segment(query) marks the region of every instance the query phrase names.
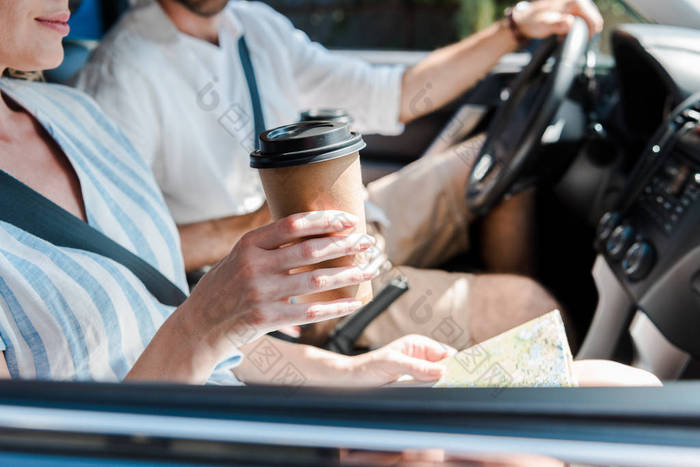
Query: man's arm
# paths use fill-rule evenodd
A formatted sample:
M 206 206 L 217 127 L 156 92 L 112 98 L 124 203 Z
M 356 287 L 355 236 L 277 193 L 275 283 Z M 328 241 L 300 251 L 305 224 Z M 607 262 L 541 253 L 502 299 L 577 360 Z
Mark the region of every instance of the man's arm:
M 181 247 L 185 262 L 185 268 L 189 272 L 214 264 L 226 256 L 245 233 L 268 224 L 271 218 L 267 204 L 258 210 L 249 214 L 211 220 L 190 224 L 178 226 L 181 242 Z
M 403 78 L 400 117 L 401 122 L 406 123 L 441 107 L 458 97 L 489 72 L 491 68 L 496 65 L 502 56 L 515 50 L 518 43 L 506 20 L 503 20 L 457 43 L 435 51 L 416 66 L 406 71 Z M 574 16 L 581 16 L 587 23 L 592 36 L 602 30 L 603 21 L 597 9 L 590 0 L 539 0 L 526 9 L 516 9 L 513 14 L 515 22 L 523 35 L 529 38 L 543 38 L 555 34 L 567 34 L 572 24 Z

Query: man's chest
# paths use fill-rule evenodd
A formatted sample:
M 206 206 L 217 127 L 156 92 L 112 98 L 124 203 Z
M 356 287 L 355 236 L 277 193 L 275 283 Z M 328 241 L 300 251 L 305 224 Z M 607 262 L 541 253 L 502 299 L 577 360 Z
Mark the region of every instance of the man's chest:
M 215 170 L 221 178 L 248 166 L 250 153 L 254 150 L 257 136 L 255 125 L 255 115 L 246 77 L 235 60 L 228 63 L 229 66 L 209 64 L 205 67 L 188 67 L 188 71 L 168 72 L 161 75 L 167 85 L 160 87 L 178 91 L 160 95 L 161 114 L 164 118 L 161 123 L 160 160 L 161 167 L 153 167 L 157 175 L 164 173 L 169 178 L 179 178 L 184 172 L 194 176 L 199 171 L 208 173 Z M 259 92 L 265 129 L 269 129 L 298 120 L 300 111 L 297 94 L 290 78 L 287 84 L 256 69 L 256 82 Z

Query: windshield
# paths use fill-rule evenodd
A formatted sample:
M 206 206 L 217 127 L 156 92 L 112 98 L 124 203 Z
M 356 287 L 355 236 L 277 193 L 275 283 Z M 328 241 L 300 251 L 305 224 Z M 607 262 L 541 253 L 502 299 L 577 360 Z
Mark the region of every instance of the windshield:
M 319 5 L 315 2 L 302 2 L 291 0 L 266 0 L 267 3 L 290 18 L 296 26 L 305 31 L 311 38 L 331 48 L 349 49 L 431 50 L 437 47 L 445 46 L 486 27 L 502 17 L 506 8 L 513 4 L 513 0 L 425 0 L 408 2 L 398 1 L 328 0 Z M 626 3 L 620 0 L 594 0 L 606 22 L 602 37 L 603 51 L 607 53 L 610 33 L 618 24 L 644 22 L 644 17 L 631 7 L 631 2 Z
M 700 28 L 700 1 L 696 0 L 676 0 L 669 2 L 660 2 L 656 0 L 628 0 L 627 3 L 633 8 L 645 17 L 656 23 L 691 28 Z
M 630 6 L 631 2 L 625 2 L 621 0 L 597 0 L 596 3 L 605 21 L 604 29 L 598 40 L 601 52 L 607 55 L 611 55 L 611 34 L 619 25 L 633 23 L 644 23 L 649 22 L 642 15 Z

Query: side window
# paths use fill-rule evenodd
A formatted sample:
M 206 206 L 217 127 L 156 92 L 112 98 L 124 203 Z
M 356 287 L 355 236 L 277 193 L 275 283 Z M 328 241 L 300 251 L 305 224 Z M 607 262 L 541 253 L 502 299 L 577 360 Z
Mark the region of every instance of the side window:
M 502 18 L 505 9 L 517 0 L 319 0 L 265 0 L 268 4 L 291 19 L 296 26 L 308 33 L 311 38 L 330 48 L 355 49 L 429 50 L 452 43 L 477 31 Z M 607 35 L 615 25 L 627 22 L 637 22 L 641 19 L 620 0 L 595 0 L 607 22 L 602 43 L 607 44 Z
M 600 44 L 601 51 L 606 54 L 611 55 L 610 44 L 610 35 L 618 25 L 622 24 L 646 22 L 643 17 L 628 6 L 623 2 L 619 0 L 597 0 L 595 3 L 597 4 L 605 21 L 605 25 L 601 35 Z

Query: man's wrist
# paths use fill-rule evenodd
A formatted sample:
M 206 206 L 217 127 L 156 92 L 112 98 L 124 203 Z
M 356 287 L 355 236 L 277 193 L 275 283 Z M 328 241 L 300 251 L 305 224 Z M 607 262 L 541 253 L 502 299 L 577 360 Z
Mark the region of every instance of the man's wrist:
M 211 237 L 220 239 L 223 241 L 226 251 L 230 250 L 240 238 L 241 236 L 250 231 L 266 225 L 271 222 L 271 215 L 265 202 L 261 208 L 248 214 L 238 215 L 217 219 L 211 221 L 211 229 L 214 233 Z
M 514 39 L 515 39 L 519 46 L 524 46 L 529 41 L 529 37 L 524 33 L 520 25 L 520 15 L 531 7 L 530 2 L 526 1 L 522 1 L 511 7 L 507 8 L 505 11 L 505 16 L 504 21 Z
M 255 212 L 256 216 L 255 223 L 257 227 L 261 227 L 266 225 L 270 223 L 272 219 L 267 202 L 264 202 L 261 208 Z

